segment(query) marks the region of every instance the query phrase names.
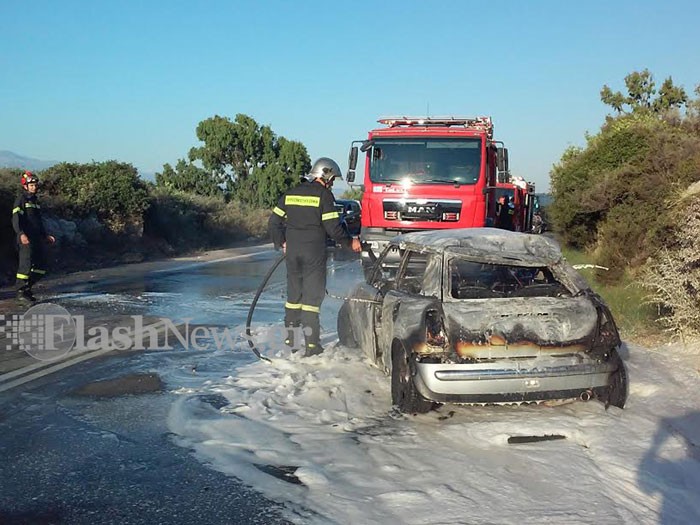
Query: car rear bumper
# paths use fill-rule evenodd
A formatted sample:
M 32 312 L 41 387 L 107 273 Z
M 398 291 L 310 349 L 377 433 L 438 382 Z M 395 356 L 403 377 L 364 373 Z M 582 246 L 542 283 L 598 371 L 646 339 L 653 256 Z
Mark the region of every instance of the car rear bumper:
M 504 367 L 498 363 L 458 364 L 418 363 L 414 382 L 418 391 L 426 398 L 438 402 L 467 403 L 483 403 L 514 402 L 577 398 L 588 399 L 595 396 L 608 387 L 611 375 L 616 369 L 613 363 L 599 363 L 591 361 L 586 363 L 571 364 L 533 368 L 522 368 Z

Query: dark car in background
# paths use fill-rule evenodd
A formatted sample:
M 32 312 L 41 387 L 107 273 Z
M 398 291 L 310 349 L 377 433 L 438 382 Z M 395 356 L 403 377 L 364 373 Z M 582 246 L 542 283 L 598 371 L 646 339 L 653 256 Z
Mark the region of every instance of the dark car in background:
M 361 227 L 361 206 L 359 201 L 347 199 L 335 199 L 335 207 L 339 214 L 341 227 L 352 236 L 359 236 Z M 329 237 L 327 241 L 327 246 L 334 246 L 335 242 Z
M 623 408 L 627 395 L 627 374 L 619 352 L 621 342 L 613 317 L 601 298 L 591 290 L 584 278 L 566 262 L 556 242 L 544 236 L 487 228 L 474 228 L 410 233 L 395 237 L 382 252 L 365 282 L 356 286 L 338 313 L 338 333 L 341 345 L 362 348 L 371 361 L 391 377 L 392 403 L 405 413 L 427 412 L 437 403 L 492 404 L 597 399 L 606 404 Z
M 361 208 L 360 202 L 356 200 L 344 199 L 335 199 L 336 208 L 340 214 L 341 223 L 346 230 L 351 235 L 356 236 L 360 234 Z

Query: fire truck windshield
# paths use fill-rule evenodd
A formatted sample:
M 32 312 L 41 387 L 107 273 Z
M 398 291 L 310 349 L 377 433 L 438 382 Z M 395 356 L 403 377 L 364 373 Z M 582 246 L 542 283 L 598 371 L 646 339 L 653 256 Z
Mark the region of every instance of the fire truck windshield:
M 370 157 L 370 181 L 378 183 L 409 182 L 413 184 L 430 183 L 444 183 L 472 185 L 478 182 L 480 174 L 481 154 L 481 138 L 406 138 L 402 137 L 394 139 L 385 138 L 374 139 Z

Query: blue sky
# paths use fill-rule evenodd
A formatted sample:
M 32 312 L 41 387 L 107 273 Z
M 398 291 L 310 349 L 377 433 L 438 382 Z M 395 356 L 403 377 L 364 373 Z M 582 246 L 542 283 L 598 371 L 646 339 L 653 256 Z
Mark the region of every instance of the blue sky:
M 84 162 L 118 159 L 152 172 L 187 155 L 189 148 L 196 145 L 195 128 L 200 121 L 216 114 L 232 117 L 244 112 L 284 137 L 305 143 L 312 157 L 332 156 L 345 168 L 350 141 L 364 137 L 380 115 L 406 114 L 459 115 L 492 115 L 497 137 L 509 146 L 512 172 L 536 182 L 540 191 L 548 188 L 548 173 L 567 145 L 583 145 L 585 131 L 596 132 L 609 109 L 598 100 L 603 83 L 622 90 L 625 74 L 648 67 L 659 85 L 669 75 L 690 93 L 700 80 L 699 1 L 537 1 L 517 2 L 385 0 L 381 2 L 243 1 L 1 1 L 0 6 L 0 149 L 42 159 Z

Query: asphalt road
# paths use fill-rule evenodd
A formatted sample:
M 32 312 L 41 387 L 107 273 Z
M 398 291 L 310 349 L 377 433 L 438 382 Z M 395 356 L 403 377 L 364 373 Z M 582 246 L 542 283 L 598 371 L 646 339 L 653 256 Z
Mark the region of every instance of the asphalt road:
M 176 348 L 172 350 L 116 352 L 77 364 L 0 392 L 0 523 L 118 523 L 122 524 L 189 523 L 283 523 L 310 518 L 308 510 L 275 504 L 233 478 L 220 473 L 197 461 L 189 450 L 178 445 L 167 429 L 167 414 L 177 395 L 172 378 L 196 373 L 197 367 L 212 366 L 211 353 Z M 242 325 L 256 287 L 277 256 L 267 245 L 230 251 L 204 260 L 182 261 L 159 265 L 143 265 L 95 273 L 89 278 L 64 278 L 44 289 L 45 300 L 64 307 L 74 315 L 86 315 L 95 322 L 138 315 L 188 319 L 213 326 Z M 281 270 L 271 281 L 266 301 L 262 301 L 257 320 L 264 323 L 279 321 L 282 309 L 285 274 Z M 226 375 L 234 368 L 255 359 L 250 353 L 226 355 Z M 221 399 L 203 395 L 199 400 L 203 410 L 220 407 Z M 5 301 L 4 313 L 14 309 Z

